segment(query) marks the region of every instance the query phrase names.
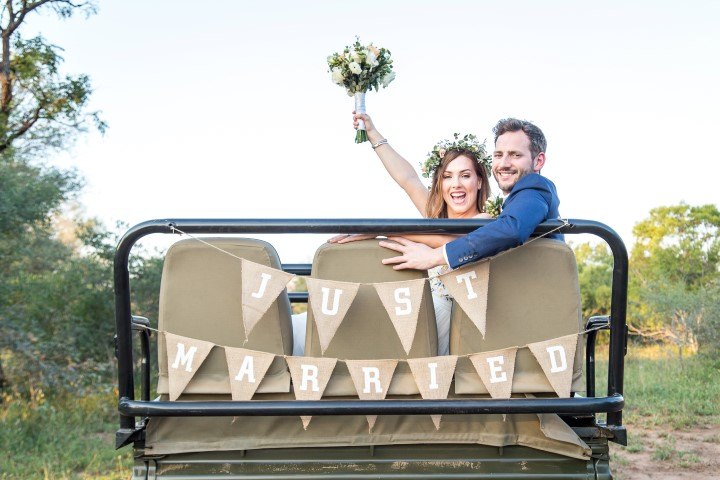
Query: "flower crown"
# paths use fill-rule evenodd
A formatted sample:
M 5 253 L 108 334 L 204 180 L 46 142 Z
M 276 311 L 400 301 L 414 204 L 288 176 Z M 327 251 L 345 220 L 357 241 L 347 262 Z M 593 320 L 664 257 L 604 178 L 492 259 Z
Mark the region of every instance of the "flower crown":
M 432 175 L 441 163 L 446 153 L 450 151 L 458 151 L 467 152 L 473 154 L 479 165 L 485 168 L 489 174 L 491 170 L 492 159 L 486 152 L 485 142 L 479 142 L 474 134 L 467 134 L 460 138 L 460 133 L 453 133 L 454 140 L 452 141 L 446 139 L 439 142 L 435 145 L 425 161 L 420 164 L 423 177 L 428 178 Z

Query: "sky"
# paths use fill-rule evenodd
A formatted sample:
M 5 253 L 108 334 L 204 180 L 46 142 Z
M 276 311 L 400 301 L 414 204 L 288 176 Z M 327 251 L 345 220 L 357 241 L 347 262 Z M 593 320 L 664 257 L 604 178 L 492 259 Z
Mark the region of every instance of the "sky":
M 110 127 L 104 136 L 94 132 L 81 136 L 72 150 L 46 159 L 49 163 L 77 170 L 87 182 L 80 199 L 85 215 L 99 218 L 112 229 L 118 220 L 130 225 L 154 218 L 419 218 L 411 202 L 388 175 L 368 144 L 355 145 L 351 114 L 354 101 L 330 81 L 326 58 L 355 39 L 390 49 L 397 78 L 385 89 L 367 94 L 367 108 L 382 135 L 415 166 L 420 163 L 435 143 L 456 133 L 475 133 L 493 149 L 492 128 L 499 118 L 516 117 L 535 122 L 548 139 L 547 160 L 542 173 L 557 185 L 563 217 L 596 220 L 611 226 L 631 245 L 633 225 L 647 217 L 652 208 L 663 205 L 720 203 L 718 190 L 720 123 L 720 2 L 712 1 L 472 1 L 231 1 L 100 1 L 98 15 L 60 20 L 48 13 L 29 17 L 23 35 L 39 34 L 64 49 L 64 73 L 89 75 L 94 89 L 90 109 L 100 111 Z M 284 262 L 308 262 L 323 238 L 272 238 Z

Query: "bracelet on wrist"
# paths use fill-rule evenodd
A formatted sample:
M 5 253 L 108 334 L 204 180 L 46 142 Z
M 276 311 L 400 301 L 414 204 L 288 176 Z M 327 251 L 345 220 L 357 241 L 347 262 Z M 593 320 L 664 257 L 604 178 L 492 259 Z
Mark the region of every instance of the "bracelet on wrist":
M 388 140 L 384 138 L 382 138 L 376 143 L 371 145 L 372 149 L 376 149 L 380 146 L 386 144 L 388 144 Z

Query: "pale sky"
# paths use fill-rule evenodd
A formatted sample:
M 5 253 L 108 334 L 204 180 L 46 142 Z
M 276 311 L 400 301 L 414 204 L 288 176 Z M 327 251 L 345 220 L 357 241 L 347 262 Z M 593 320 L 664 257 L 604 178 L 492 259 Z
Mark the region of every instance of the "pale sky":
M 616 229 L 629 245 L 633 226 L 659 205 L 719 203 L 720 143 L 720 2 L 714 1 L 486 1 L 368 1 L 358 2 L 125 0 L 101 2 L 98 16 L 61 21 L 49 15 L 30 17 L 24 35 L 40 30 L 47 40 L 64 48 L 65 72 L 90 74 L 94 88 L 91 108 L 101 110 L 110 127 L 106 135 L 84 135 L 70 153 L 48 159 L 53 163 L 77 168 L 88 182 L 81 199 L 88 215 L 98 217 L 111 227 L 119 219 L 132 225 L 153 218 L 342 218 L 346 217 L 419 218 L 411 202 L 389 177 L 368 144 L 355 145 L 351 119 L 352 99 L 328 79 L 326 56 L 353 42 L 355 36 L 391 50 L 397 79 L 386 89 L 368 94 L 367 107 L 380 131 L 415 166 L 436 142 L 457 132 L 478 134 L 492 150 L 492 128 L 498 119 L 511 116 L 534 121 L 548 138 L 547 161 L 542 173 L 557 185 L 563 217 L 599 220 Z M 309 261 L 321 239 L 273 240 L 284 262 Z

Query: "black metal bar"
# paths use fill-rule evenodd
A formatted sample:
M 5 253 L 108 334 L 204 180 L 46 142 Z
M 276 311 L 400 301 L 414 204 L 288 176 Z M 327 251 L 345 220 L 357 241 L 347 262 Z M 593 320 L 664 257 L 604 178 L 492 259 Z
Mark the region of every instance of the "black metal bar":
M 596 384 L 595 379 L 595 346 L 598 330 L 591 330 L 600 327 L 605 327 L 601 329 L 609 329 L 609 316 L 593 316 L 586 322 L 586 330 L 590 330 L 587 335 L 586 350 L 586 395 L 589 397 L 595 397 L 595 388 Z
M 283 416 L 306 415 L 362 415 L 367 414 L 390 415 L 441 414 L 554 413 L 571 415 L 621 411 L 624 405 L 624 399 L 620 394 L 609 397 L 595 398 L 534 398 L 451 400 L 340 400 L 302 401 L 235 401 L 195 402 L 169 401 L 145 402 L 121 398 L 119 408 L 125 415 L 138 415 L 154 417 L 163 416 Z
M 307 303 L 309 297 L 308 292 L 289 292 L 288 294 L 290 302 L 293 303 Z
M 311 275 L 311 264 L 283 264 L 282 267 L 283 271 L 296 275 L 307 276 Z
M 181 231 L 192 234 L 210 234 L 333 233 L 448 233 L 463 234 L 483 226 L 493 220 L 421 219 L 257 219 L 166 219 L 146 221 L 133 227 L 121 238 L 116 251 L 114 265 L 114 276 L 118 349 L 118 379 L 119 397 L 130 400 L 134 399 L 134 382 L 133 377 L 130 295 L 128 266 L 130 250 L 137 240 L 152 233 L 177 233 Z M 606 241 L 612 250 L 614 261 L 611 300 L 611 321 L 608 387 L 608 398 L 623 392 L 628 265 L 627 251 L 622 241 L 615 231 L 599 222 L 571 218 L 568 225 L 556 220 L 544 222 L 537 227 L 534 234 L 538 235 L 557 229 L 560 233 L 573 234 L 589 233 L 598 236 Z M 133 429 L 135 413 L 121 409 L 120 424 L 122 429 Z M 607 421 L 609 425 L 622 425 L 622 411 L 608 412 Z
M 150 330 L 146 327 L 150 327 L 150 322 L 147 318 L 139 316 L 132 316 L 132 329 L 139 332 L 141 343 L 142 360 L 141 367 L 141 398 L 144 400 L 150 400 L 150 380 L 151 376 L 150 371 Z

